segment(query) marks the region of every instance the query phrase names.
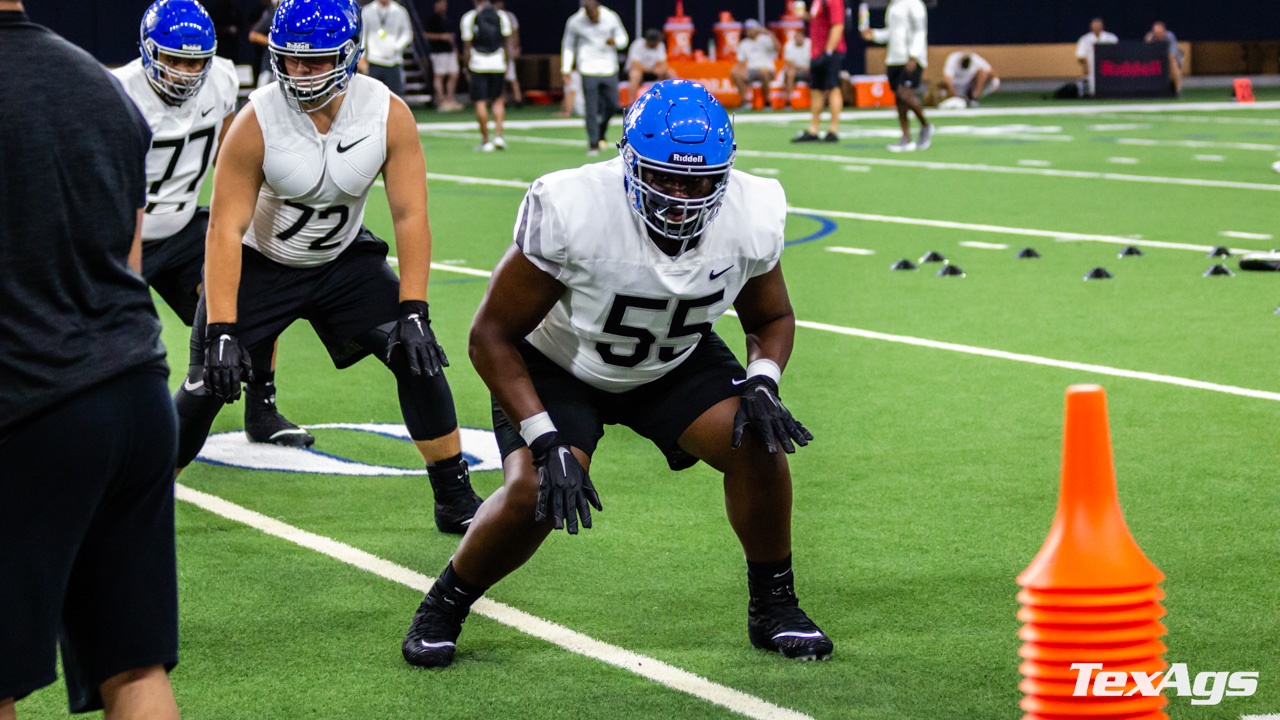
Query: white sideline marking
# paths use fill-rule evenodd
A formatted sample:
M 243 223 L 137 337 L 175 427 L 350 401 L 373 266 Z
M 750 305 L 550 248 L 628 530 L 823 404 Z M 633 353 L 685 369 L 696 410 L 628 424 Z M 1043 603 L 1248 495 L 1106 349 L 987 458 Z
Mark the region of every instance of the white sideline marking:
M 487 278 L 492 275 L 492 271 L 481 270 L 458 265 L 437 263 L 433 262 L 430 266 L 431 270 L 451 272 L 478 277 L 483 277 Z
M 825 248 L 827 251 L 847 254 L 867 256 L 876 254 L 874 250 L 858 248 L 835 246 L 830 246 Z
M 1022 236 L 1047 238 L 1062 242 L 1079 241 L 1089 241 L 1125 245 L 1138 245 L 1150 247 L 1206 252 L 1213 250 L 1215 246 L 1151 240 L 1142 240 L 1118 236 L 1040 230 L 948 221 L 890 216 L 864 213 L 801 208 L 792 206 L 787 209 L 792 212 L 858 220 L 981 232 Z M 1230 249 L 1237 254 L 1257 251 L 1245 249 Z
M 759 698 L 711 681 L 653 658 L 609 644 L 502 603 L 482 597 L 473 607 L 475 613 L 529 635 L 556 645 L 568 651 L 612 665 L 678 691 L 697 697 L 745 716 L 760 719 L 813 720 L 811 716 L 775 705 Z M 217 497 L 176 483 L 175 497 L 224 518 L 240 523 L 412 589 L 427 593 L 434 579 L 341 542 L 303 530 Z
M 1280 101 L 1262 101 L 1243 105 L 1232 101 L 1191 103 L 1143 103 L 1066 106 L 1040 106 L 1009 108 L 977 108 L 951 111 L 931 109 L 930 116 L 967 118 L 984 117 L 1024 117 L 1064 115 L 1109 117 L 1118 113 L 1136 113 L 1144 120 L 1164 113 L 1208 111 L 1280 110 Z M 734 117 L 734 125 L 755 124 L 781 124 L 790 122 L 807 121 L 810 117 L 809 111 L 781 113 L 739 114 Z M 583 128 L 582 118 L 567 118 L 524 121 L 508 119 L 504 124 L 505 128 L 516 130 L 556 128 Z M 843 112 L 840 117 L 845 120 L 880 120 L 897 119 L 897 110 L 854 110 Z M 474 119 L 447 122 L 417 123 L 418 131 L 439 130 L 473 131 L 476 127 Z
M 1108 162 L 1116 164 L 1122 164 L 1135 165 L 1140 163 L 1139 159 L 1128 157 L 1109 157 Z
M 981 249 L 1000 250 L 1008 249 L 1008 245 L 999 243 L 989 243 L 977 241 L 962 241 L 957 244 L 962 246 Z
M 748 171 L 753 174 L 772 176 L 780 174 L 780 170 L 776 168 L 765 168 L 753 168 Z
M 1236 231 L 1223 231 L 1218 234 L 1223 237 L 1236 239 L 1259 240 L 1269 240 L 1273 238 L 1273 235 L 1264 233 L 1256 233 Z
M 1202 187 L 1223 188 L 1280 192 L 1280 184 L 1271 184 L 1236 181 L 1126 174 L 1107 172 L 1065 170 L 1061 169 L 994 165 L 975 163 L 955 163 L 839 155 L 829 155 L 813 153 L 738 150 L 737 155 L 746 157 L 832 162 L 845 164 L 852 163 L 937 170 L 948 170 L 1070 178 Z
M 1126 118 L 1202 124 L 1235 124 L 1273 126 L 1280 125 L 1280 120 L 1269 118 L 1235 118 L 1231 117 L 1159 114 L 1134 116 L 1130 115 L 1106 113 L 1099 113 L 1098 117 L 1112 117 L 1120 119 Z M 1248 108 L 1237 104 L 1233 104 L 1234 108 L 1243 110 Z
M 1220 162 L 1225 161 L 1226 157 L 1222 155 L 1206 154 L 1198 154 L 1193 156 L 1196 161 Z
M 1178 147 L 1208 149 L 1233 149 L 1240 150 L 1273 151 L 1280 150 L 1280 146 L 1271 144 L 1226 142 L 1187 140 L 1162 140 L 1135 138 L 1112 138 L 1112 142 L 1125 145 L 1157 147 Z
M 796 326 L 845 335 L 1000 359 L 1124 378 L 1136 379 L 1265 400 L 1280 401 L 1280 393 L 1207 382 L 1173 376 L 1049 358 L 946 342 L 937 341 L 815 322 L 796 320 Z
M 531 183 L 518 180 L 508 180 L 478 177 L 436 173 L 429 172 L 426 177 L 430 180 L 437 180 L 455 182 L 465 184 L 487 185 L 492 186 L 515 188 L 526 190 L 529 188 Z
M 842 169 L 846 171 L 855 172 L 867 172 L 871 171 L 871 168 L 867 166 L 853 165 L 845 165 Z
M 1046 160 L 1026 159 L 1021 159 L 1017 161 L 1017 165 L 1025 167 L 1035 167 L 1044 168 L 1051 167 L 1052 163 Z
M 1114 123 L 1112 124 L 1097 124 L 1088 126 L 1089 130 L 1101 132 L 1112 131 L 1123 131 L 1132 130 L 1149 129 L 1152 125 L 1141 123 Z
M 1266 715 L 1253 715 L 1241 716 L 1240 720 L 1280 720 L 1280 714 L 1270 714 Z

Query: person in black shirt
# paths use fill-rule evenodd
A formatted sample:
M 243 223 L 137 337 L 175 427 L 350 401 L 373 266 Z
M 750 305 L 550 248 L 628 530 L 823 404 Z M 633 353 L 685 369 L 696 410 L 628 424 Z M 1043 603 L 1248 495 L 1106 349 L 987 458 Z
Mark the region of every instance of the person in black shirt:
M 454 37 L 448 21 L 447 0 L 436 0 L 432 17 L 426 21 L 423 36 L 428 42 L 438 109 L 442 111 L 453 111 L 461 108 L 455 97 L 459 66 Z
M 177 593 L 172 482 L 177 450 L 176 419 L 166 382 L 168 372 L 159 321 L 146 283 L 141 276 L 141 209 L 145 202 L 145 158 L 151 140 L 148 126 L 118 83 L 91 56 L 27 18 L 19 1 L 0 0 L 0 199 L 0 539 L 0 720 L 15 718 L 15 701 L 56 680 L 56 648 L 60 644 L 71 711 L 107 710 L 107 717 L 177 718 L 178 712 L 166 672 L 177 663 Z

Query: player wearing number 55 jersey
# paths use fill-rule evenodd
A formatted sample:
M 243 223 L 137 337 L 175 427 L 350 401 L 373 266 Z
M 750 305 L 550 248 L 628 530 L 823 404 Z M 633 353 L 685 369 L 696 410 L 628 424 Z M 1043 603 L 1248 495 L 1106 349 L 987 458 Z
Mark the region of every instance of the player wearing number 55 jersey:
M 201 287 L 208 208 L 197 205 L 207 172 L 235 113 L 239 83 L 232 62 L 216 56 L 215 26 L 204 8 L 194 0 L 156 0 L 144 14 L 140 30 L 141 57 L 113 72 L 149 124 L 153 138 L 147 157 L 147 195 L 142 224 L 144 278 L 188 327 L 193 324 Z M 244 430 L 251 441 L 310 447 L 315 438 L 283 417 L 276 409 L 273 367 L 248 384 Z
M 587 470 L 605 424 L 623 424 L 654 442 L 674 471 L 703 461 L 723 473 L 729 520 L 745 551 L 749 590 L 748 633 L 752 645 L 798 659 L 827 659 L 834 645 L 798 606 L 791 573 L 791 480 L 785 455 L 813 438 L 778 400 L 779 380 L 793 348 L 795 321 L 781 269 L 786 203 L 779 183 L 732 170 L 735 150 L 732 125 L 722 105 L 698 83 L 668 79 L 640 97 L 626 116 L 620 159 L 549 174 L 533 184 L 520 208 L 513 245 L 499 264 L 472 327 L 470 351 L 474 365 L 493 393 L 495 429 L 504 459 L 505 485 L 485 502 L 454 557 L 420 605 L 401 648 L 408 663 L 421 666 L 448 666 L 469 607 L 487 588 L 528 560 L 553 529 L 591 527 L 590 506 L 602 507 Z M 744 368 L 711 328 L 730 307 L 735 308 L 747 337 L 748 366 Z
M 462 455 L 452 397 L 442 369 L 448 363 L 431 329 L 426 298 L 431 245 L 424 160 L 414 118 L 406 105 L 379 82 L 354 74 L 360 54 L 360 12 L 354 0 L 282 0 L 274 16 L 269 37 L 277 82 L 256 90 L 231 127 L 215 175 L 205 270 L 206 286 L 192 333 L 189 375 L 175 398 L 180 421 L 178 468 L 186 466 L 198 452 L 221 405 L 239 395 L 241 379 L 269 368 L 272 344 L 283 330 L 297 320 L 309 320 L 340 369 L 374 353 L 395 374 L 404 422 L 426 462 L 435 497 L 435 520 L 440 531 L 463 533 L 481 502 L 472 490 Z M 386 262 L 388 246 L 361 225 L 368 193 L 379 173 L 383 176 L 395 231 L 402 276 L 398 279 Z

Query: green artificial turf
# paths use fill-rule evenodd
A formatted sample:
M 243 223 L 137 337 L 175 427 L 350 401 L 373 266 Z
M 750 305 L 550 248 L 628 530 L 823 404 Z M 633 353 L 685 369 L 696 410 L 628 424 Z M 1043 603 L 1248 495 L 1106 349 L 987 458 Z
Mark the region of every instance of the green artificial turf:
M 804 606 L 837 643 L 830 664 L 795 664 L 749 648 L 743 557 L 724 516 L 720 479 L 704 466 L 674 475 L 651 444 L 623 429 L 609 429 L 591 468 L 606 510 L 579 537 L 553 536 L 526 567 L 489 591 L 491 598 L 815 718 L 992 720 L 1019 717 L 1016 576 L 1036 554 L 1049 527 L 1057 495 L 1064 388 L 1075 382 L 1107 387 L 1121 503 L 1137 542 L 1166 574 L 1168 660 L 1201 671 L 1259 671 L 1258 694 L 1203 707 L 1171 696 L 1171 717 L 1205 719 L 1280 712 L 1280 519 L 1274 434 L 1276 401 L 800 328 L 782 397 L 817 439 L 794 457 L 796 583 Z M 776 176 L 797 208 L 889 216 L 897 223 L 793 214 L 783 262 L 800 320 L 1268 391 L 1280 391 L 1274 360 L 1276 276 L 1200 277 L 1212 261 L 1203 251 L 1144 247 L 1145 256 L 1116 258 L 1121 245 L 902 224 L 904 218 L 1265 250 L 1275 241 L 1224 238 L 1220 232 L 1276 233 L 1276 148 L 1280 135 L 1269 111 L 948 117 L 929 152 L 891 156 L 875 132 L 895 123 L 869 114 L 844 123 L 842 143 L 795 146 L 787 141 L 804 123 L 792 115 L 738 123 L 739 168 Z M 455 666 L 444 672 L 414 672 L 400 659 L 399 644 L 420 593 L 180 502 L 177 511 L 182 600 L 182 663 L 172 677 L 186 718 L 626 718 L 729 717 L 731 712 L 476 616 L 465 625 Z M 441 571 L 457 543 L 434 531 L 425 477 L 341 477 L 251 471 L 196 463 L 182 483 L 432 576 Z M 400 422 L 393 378 L 374 360 L 336 372 L 309 327 L 300 322 L 281 338 L 278 376 L 280 408 L 297 423 Z M 521 190 L 435 179 L 430 184 L 435 260 L 489 270 L 508 246 Z M 542 173 L 583 163 L 581 127 L 509 129 L 506 153 L 476 154 L 474 128 L 427 132 L 424 143 L 430 173 L 530 182 Z M 453 362 L 449 374 L 463 426 L 491 427 L 488 393 L 466 360 L 466 330 L 485 289 L 485 279 L 437 269 L 431 276 L 432 322 Z M 368 463 L 413 468 L 421 465 L 410 444 L 371 435 L 321 429 L 316 449 Z M 936 265 L 892 273 L 890 263 L 932 250 L 965 269 L 967 277 L 935 278 Z M 187 330 L 162 306 L 175 386 L 187 361 Z M 21 717 L 52 717 L 65 711 L 60 684 L 18 705 Z M 1096 173 L 1245 182 L 1269 187 L 1231 188 L 1133 182 Z M 376 187 L 364 222 L 391 242 L 385 195 Z M 1027 160 L 1091 177 L 989 172 L 979 166 L 1034 169 Z M 716 329 L 741 354 L 742 330 L 728 317 Z M 220 415 L 215 433 L 241 428 L 241 404 Z M 499 472 L 472 476 L 484 496 L 500 484 Z M 995 95 L 984 107 L 1027 104 L 1035 98 Z M 421 113 L 422 120 L 466 122 L 466 114 Z M 1094 265 L 1115 273 L 1112 280 L 1082 281 Z M 754 155 L 761 152 L 837 156 L 832 160 Z M 545 108 L 513 112 L 513 119 L 545 119 Z M 1117 138 L 1215 146 L 1131 145 Z M 1042 252 L 1039 260 L 1014 259 L 1024 245 Z M 869 256 L 828 252 L 831 246 L 875 251 Z M 1008 244 L 1006 250 L 965 247 L 973 241 Z M 883 161 L 940 162 L 934 167 L 900 166 Z M 1218 100 L 1205 90 L 1187 100 Z

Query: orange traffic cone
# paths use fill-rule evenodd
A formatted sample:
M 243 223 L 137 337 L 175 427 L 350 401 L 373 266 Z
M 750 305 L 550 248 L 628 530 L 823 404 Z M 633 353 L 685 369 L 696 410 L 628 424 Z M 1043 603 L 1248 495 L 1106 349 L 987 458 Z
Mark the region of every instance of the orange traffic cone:
M 1120 694 L 1096 695 L 1092 673 L 1083 681 L 1076 663 L 1102 664 L 1092 672 L 1154 673 L 1168 668 L 1162 657 L 1167 648 L 1159 639 L 1167 632 L 1160 620 L 1165 614 L 1159 583 L 1165 578 L 1143 553 L 1128 530 L 1120 508 L 1114 472 L 1104 389 L 1096 385 L 1075 385 L 1067 389 L 1062 478 L 1058 508 L 1045 544 L 1017 581 L 1021 587 L 1018 617 L 1024 624 L 1018 636 L 1025 642 L 1020 650 L 1024 720 L 1168 720 L 1163 710 L 1168 700 L 1161 695 L 1143 696 L 1129 676 L 1123 686 L 1107 686 Z

